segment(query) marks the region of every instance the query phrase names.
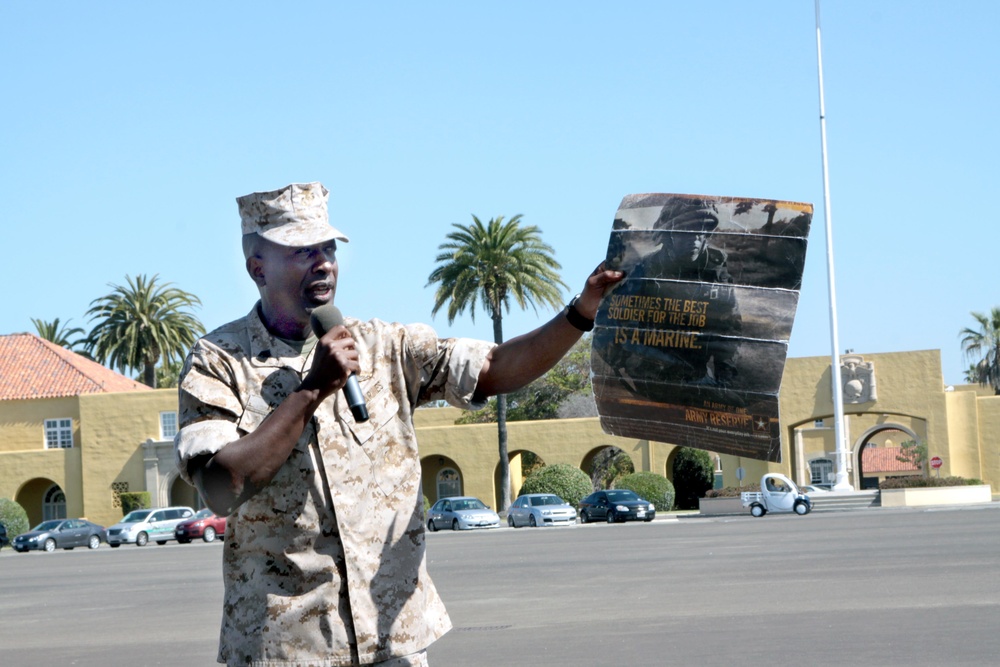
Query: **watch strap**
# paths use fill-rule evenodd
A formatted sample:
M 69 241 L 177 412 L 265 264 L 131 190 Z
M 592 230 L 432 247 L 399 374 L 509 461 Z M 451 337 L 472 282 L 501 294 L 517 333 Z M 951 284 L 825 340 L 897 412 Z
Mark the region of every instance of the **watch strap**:
M 592 331 L 594 327 L 595 321 L 584 316 L 580 313 L 575 304 L 579 297 L 577 294 L 566 307 L 565 312 L 566 317 L 570 324 L 577 329 L 584 332 Z

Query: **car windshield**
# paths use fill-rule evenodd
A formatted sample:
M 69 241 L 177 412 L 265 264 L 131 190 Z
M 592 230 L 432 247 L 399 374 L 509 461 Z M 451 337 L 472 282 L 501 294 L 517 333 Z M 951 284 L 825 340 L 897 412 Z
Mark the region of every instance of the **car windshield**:
M 544 496 L 531 497 L 531 506 L 560 505 L 564 504 L 563 500 L 557 496 L 551 495 Z
M 462 499 L 458 500 L 452 501 L 452 509 L 456 511 L 461 510 L 479 510 L 486 509 L 485 505 L 478 499 Z
M 632 501 L 640 499 L 634 492 L 627 490 L 609 490 L 607 493 L 608 499 L 615 502 L 626 501 Z
M 51 531 L 57 528 L 62 522 L 62 520 L 48 520 L 50 521 L 45 521 L 38 525 L 32 530 L 42 532 Z
M 122 519 L 121 523 L 132 523 L 141 521 L 147 517 L 150 514 L 152 510 L 136 510 L 131 512 Z
M 204 519 L 209 518 L 213 516 L 213 512 L 209 509 L 205 508 L 197 512 L 192 518 L 197 519 Z

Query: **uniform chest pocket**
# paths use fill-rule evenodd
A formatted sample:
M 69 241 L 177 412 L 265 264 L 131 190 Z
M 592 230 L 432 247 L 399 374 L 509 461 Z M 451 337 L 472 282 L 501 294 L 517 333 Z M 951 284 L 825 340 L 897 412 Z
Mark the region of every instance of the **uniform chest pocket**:
M 346 423 L 367 457 L 372 481 L 387 496 L 411 492 L 413 486 L 419 482 L 420 466 L 416 439 L 411 427 L 399 418 L 399 402 L 390 390 L 376 381 L 362 386 L 369 413 L 369 421 L 361 423 L 354 422 L 345 404 L 340 416 Z

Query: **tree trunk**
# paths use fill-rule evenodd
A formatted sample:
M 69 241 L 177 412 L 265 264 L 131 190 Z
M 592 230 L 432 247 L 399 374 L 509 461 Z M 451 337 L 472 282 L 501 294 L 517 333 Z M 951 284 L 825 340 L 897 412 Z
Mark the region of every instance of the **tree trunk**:
M 143 384 L 156 389 L 156 371 L 155 363 L 151 363 L 147 361 L 144 365 L 143 374 Z
M 506 423 L 507 405 L 505 394 L 498 394 L 497 399 L 498 448 L 500 471 L 500 485 L 499 512 L 506 512 L 511 504 L 511 485 L 510 466 L 507 443 L 507 427 Z M 493 314 L 494 339 L 497 344 L 503 343 L 502 320 L 502 315 L 498 307 Z

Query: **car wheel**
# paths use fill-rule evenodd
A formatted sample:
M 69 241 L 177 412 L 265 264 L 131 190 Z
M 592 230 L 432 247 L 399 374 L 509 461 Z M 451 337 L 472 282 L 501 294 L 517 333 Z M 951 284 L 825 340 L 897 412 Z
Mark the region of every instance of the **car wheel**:
M 203 541 L 207 543 L 212 542 L 216 539 L 216 530 L 210 526 L 205 528 L 203 535 Z
M 585 510 L 583 510 L 580 514 L 580 520 L 581 524 L 585 524 L 589 522 L 590 520 L 589 516 Z
M 529 523 L 530 527 L 537 527 L 537 523 L 534 515 L 533 514 L 529 516 Z
M 438 529 L 433 521 L 434 520 L 428 520 L 428 525 L 427 523 L 428 529 L 432 532 L 437 532 Z
M 457 519 L 453 519 L 452 526 L 451 526 L 453 531 L 456 531 L 460 529 L 459 523 Z
M 808 505 L 805 501 L 799 500 L 794 505 L 794 509 L 795 513 L 801 516 L 809 513 L 810 509 Z
M 761 505 L 755 502 L 751 507 L 751 515 L 758 518 L 764 516 L 766 512 L 765 508 Z
M 43 547 L 46 552 L 52 552 L 56 549 L 56 544 L 55 539 L 49 538 L 45 540 Z
M 616 522 L 616 517 L 613 511 L 608 511 L 606 515 L 606 520 L 608 524 L 612 524 Z
M 140 547 L 145 546 L 148 541 L 148 536 L 146 532 L 140 532 L 136 538 L 135 544 Z
M 512 528 L 516 528 L 517 527 L 516 523 L 511 515 L 507 515 L 507 520 L 508 526 Z
M 101 541 L 98 535 L 91 535 L 88 541 L 88 547 L 91 549 L 96 549 L 100 547 Z

